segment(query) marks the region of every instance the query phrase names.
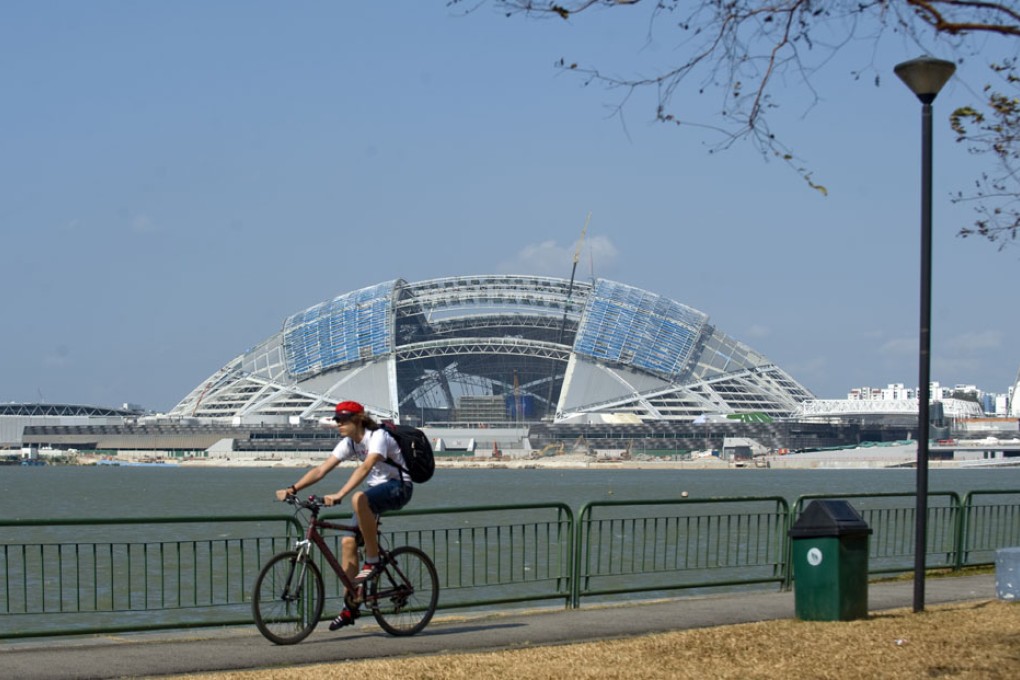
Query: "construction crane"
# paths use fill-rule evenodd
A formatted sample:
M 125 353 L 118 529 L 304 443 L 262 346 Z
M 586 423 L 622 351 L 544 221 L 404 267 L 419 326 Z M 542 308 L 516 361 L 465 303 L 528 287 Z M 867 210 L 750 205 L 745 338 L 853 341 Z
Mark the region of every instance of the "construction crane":
M 577 267 L 585 238 L 592 214 L 590 211 L 586 218 L 573 258 L 571 275 L 569 281 L 562 320 L 558 336 L 557 344 L 562 344 L 565 331 Z M 554 408 L 552 403 L 553 391 L 555 383 L 556 371 L 556 366 L 554 362 L 552 375 L 549 383 L 549 387 L 547 399 L 547 416 L 551 414 L 554 415 Z

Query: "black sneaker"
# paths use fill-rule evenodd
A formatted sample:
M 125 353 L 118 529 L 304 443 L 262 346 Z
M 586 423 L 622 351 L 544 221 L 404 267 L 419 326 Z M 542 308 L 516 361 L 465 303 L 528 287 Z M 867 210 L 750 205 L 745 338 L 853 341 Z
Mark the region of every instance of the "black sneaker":
M 354 625 L 356 619 L 360 617 L 360 610 L 344 607 L 338 615 L 329 623 L 329 630 L 334 631 L 346 626 Z

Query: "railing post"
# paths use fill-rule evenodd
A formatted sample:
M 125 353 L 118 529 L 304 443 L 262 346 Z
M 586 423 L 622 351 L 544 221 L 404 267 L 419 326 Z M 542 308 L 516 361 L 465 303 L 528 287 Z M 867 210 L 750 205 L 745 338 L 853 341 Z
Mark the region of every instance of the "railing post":
M 783 536 L 783 554 L 782 561 L 785 569 L 782 589 L 788 591 L 792 588 L 793 583 L 792 552 L 792 540 L 789 536 L 789 530 L 795 523 L 797 514 L 801 505 L 802 497 L 798 497 L 790 506 L 785 521 L 785 526 Z
M 954 571 L 960 571 L 964 565 L 965 559 L 964 554 L 967 536 L 967 522 L 968 522 L 971 492 L 967 492 L 961 502 L 958 496 L 954 494 L 957 504 L 957 518 L 954 541 L 956 553 L 954 563 Z
M 569 514 L 570 520 L 567 529 L 568 538 L 566 542 L 567 548 L 566 554 L 567 566 L 567 572 L 569 580 L 565 605 L 567 609 L 572 608 L 573 596 L 575 589 L 576 578 L 574 573 L 575 563 L 577 559 L 576 546 L 576 522 L 573 515 Z M 558 532 L 557 537 L 562 536 L 562 529 L 558 527 Z M 562 526 L 562 519 L 561 522 L 559 526 Z M 562 509 L 560 513 L 562 517 Z
M 584 548 L 588 543 L 584 536 L 585 526 L 590 524 L 588 517 L 591 511 L 591 503 L 586 503 L 580 508 L 575 525 L 575 536 L 571 568 L 571 586 L 569 608 L 575 609 L 579 608 L 581 563 L 586 559 Z

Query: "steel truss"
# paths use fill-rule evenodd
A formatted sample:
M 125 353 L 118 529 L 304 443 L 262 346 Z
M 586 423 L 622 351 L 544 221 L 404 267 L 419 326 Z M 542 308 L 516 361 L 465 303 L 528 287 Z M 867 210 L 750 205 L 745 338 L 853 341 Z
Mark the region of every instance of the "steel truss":
M 811 394 L 757 352 L 712 327 L 705 313 L 647 291 L 601 279 L 588 283 L 550 277 L 510 275 L 478 275 L 441 278 L 412 283 L 397 279 L 340 295 L 286 318 L 282 330 L 231 362 L 193 390 L 170 414 L 204 417 L 312 416 L 327 408 L 338 385 L 357 392 L 374 392 L 375 402 L 393 409 L 455 408 L 459 395 L 496 396 L 508 393 L 527 395 L 536 409 L 534 417 L 550 416 L 558 403 L 571 404 L 569 414 L 619 411 L 639 414 L 644 419 L 689 419 L 693 414 L 759 410 L 774 414 L 791 411 Z M 573 387 L 564 377 L 572 359 L 588 367 Z

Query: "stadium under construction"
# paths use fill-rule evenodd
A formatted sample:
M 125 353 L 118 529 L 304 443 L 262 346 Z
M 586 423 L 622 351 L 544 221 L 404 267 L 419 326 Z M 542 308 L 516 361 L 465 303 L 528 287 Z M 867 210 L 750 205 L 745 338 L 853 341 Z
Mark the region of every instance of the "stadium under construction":
M 904 439 L 916 428 L 916 412 L 895 417 L 794 417 L 814 396 L 778 365 L 713 325 L 707 314 L 657 294 L 607 279 L 579 282 L 560 278 L 510 275 L 483 275 L 432 279 L 414 283 L 398 279 L 342 294 L 284 318 L 279 331 L 231 360 L 198 385 L 166 414 L 144 414 L 133 410 L 104 415 L 102 421 L 74 415 L 24 424 L 18 444 L 80 450 L 159 450 L 187 456 L 213 449 L 237 452 L 329 450 L 335 442 L 336 433 L 321 426 L 339 400 L 357 399 L 376 417 L 421 426 L 446 450 L 539 449 L 583 440 L 594 447 L 682 453 L 722 447 L 725 437 L 750 437 L 771 448 L 798 449 Z

